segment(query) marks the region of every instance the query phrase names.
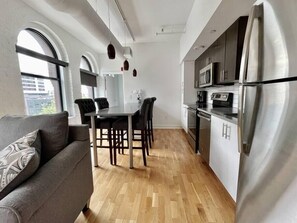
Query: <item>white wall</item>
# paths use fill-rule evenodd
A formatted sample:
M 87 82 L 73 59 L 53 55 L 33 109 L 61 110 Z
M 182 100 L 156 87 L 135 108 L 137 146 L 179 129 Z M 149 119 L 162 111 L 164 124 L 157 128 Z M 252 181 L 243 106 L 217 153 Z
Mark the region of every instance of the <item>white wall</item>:
M 186 24 L 186 33 L 183 34 L 180 41 L 180 61 L 184 60 L 184 59 L 186 55 L 191 49 L 196 40 L 203 30 L 212 16 L 218 6 L 221 2 L 223 0 L 213 0 L 211 1 L 207 0 L 195 0 L 190 14 L 188 20 Z
M 81 88 L 79 68 L 80 61 L 82 54 L 92 54 L 94 58 L 98 58 L 98 55 L 92 50 L 74 37 L 34 10 L 21 1 L 17 0 L 5 0 L 1 2 L 2 7 L 0 9 L 0 56 L 0 116 L 7 114 L 25 114 L 25 109 L 23 93 L 22 89 L 21 78 L 15 46 L 18 34 L 22 29 L 30 27 L 35 28 L 48 36 L 61 51 L 61 57 L 69 63 L 69 67 L 63 69 L 65 79 L 63 84 L 64 86 L 64 106 L 74 118 L 71 122 L 80 122 L 78 109 L 76 105 L 74 105 L 74 100 L 81 97 L 80 87 Z
M 123 73 L 124 93 L 124 100 L 127 102 L 136 101 L 132 91 L 136 89 L 141 89 L 144 91 L 143 98 L 148 97 L 156 97 L 157 99 L 154 109 L 154 127 L 161 128 L 180 128 L 181 126 L 180 118 L 181 106 L 181 67 L 179 63 L 179 42 L 165 42 L 161 43 L 147 43 L 135 44 L 131 46 L 134 58 L 129 60 L 130 66 L 129 71 Z M 136 67 L 138 74 L 137 78 L 132 76 L 132 71 Z
M 182 79 L 183 93 L 182 91 L 183 96 L 182 99 L 182 103 L 189 103 L 187 104 L 195 103 L 197 99 L 197 89 L 194 88 L 194 84 L 195 66 L 195 61 L 185 61 L 184 63 L 183 61 L 182 75 Z
M 105 77 L 106 82 L 106 96 L 108 100 L 109 104 L 109 106 L 116 106 L 123 103 L 123 80 L 122 82 L 123 76 L 120 74 L 116 74 L 114 75 Z

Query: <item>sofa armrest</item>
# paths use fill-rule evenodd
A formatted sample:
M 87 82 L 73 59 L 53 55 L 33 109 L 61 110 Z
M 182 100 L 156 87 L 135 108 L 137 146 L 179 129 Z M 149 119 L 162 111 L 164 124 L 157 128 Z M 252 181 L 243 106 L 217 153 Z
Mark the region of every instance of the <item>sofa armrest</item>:
M 35 222 L 32 218 L 51 198 L 62 187 L 64 183 L 73 172 L 78 165 L 82 162 L 87 162 L 82 165 L 86 165 L 88 172 L 80 180 L 81 184 L 75 187 L 88 188 L 87 191 L 93 191 L 93 184 L 90 157 L 89 141 L 75 141 L 71 143 L 44 165 L 32 176 L 30 178 L 15 189 L 0 201 L 0 217 L 1 221 L 7 222 Z M 53 210 L 48 210 L 47 216 L 51 213 L 53 214 Z M 68 199 L 64 202 L 73 202 Z M 55 208 L 59 209 L 59 203 Z M 67 189 L 71 191 L 71 188 Z M 87 129 L 83 127 L 83 129 Z M 89 199 L 89 197 L 85 200 Z
M 69 141 L 70 143 L 74 141 L 83 141 L 90 140 L 89 131 L 89 126 L 87 125 L 70 125 L 69 128 Z

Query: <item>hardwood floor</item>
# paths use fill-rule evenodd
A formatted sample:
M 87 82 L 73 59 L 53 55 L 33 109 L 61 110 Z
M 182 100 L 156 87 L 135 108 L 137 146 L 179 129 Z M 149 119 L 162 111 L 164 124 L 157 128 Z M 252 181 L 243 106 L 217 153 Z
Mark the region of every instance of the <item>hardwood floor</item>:
M 82 222 L 97 223 L 114 222 L 118 223 L 123 222 L 146 222 L 158 222 L 162 223 L 169 222 L 178 223 L 191 222 L 195 223 L 202 222 L 234 222 L 235 210 L 235 204 L 229 195 L 210 169 L 202 161 L 200 157 L 192 152 L 184 134 L 182 130 L 155 130 L 155 141 L 147 159 L 148 166 L 144 168 L 140 149 L 134 152 L 134 169 L 129 169 L 129 161 L 128 150 L 125 155 L 118 155 L 118 166 L 113 166 L 109 164 L 109 154 L 108 149 L 98 149 L 99 163 L 99 168 L 93 168 L 94 186 L 94 192 L 91 198 L 90 206 L 90 210 L 83 214 L 81 213 L 75 222 L 78 223 Z

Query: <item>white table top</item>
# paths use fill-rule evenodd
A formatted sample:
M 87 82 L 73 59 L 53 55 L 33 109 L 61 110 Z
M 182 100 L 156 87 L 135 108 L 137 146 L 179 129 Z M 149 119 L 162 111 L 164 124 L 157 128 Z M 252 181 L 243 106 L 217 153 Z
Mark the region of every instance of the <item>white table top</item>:
M 86 113 L 85 115 L 88 116 L 100 116 L 104 117 L 121 116 L 127 116 L 135 114 L 140 108 L 141 106 L 141 104 L 137 103 L 126 103 L 128 104 L 123 104 L 121 105 L 108 108 L 99 110 L 95 112 Z

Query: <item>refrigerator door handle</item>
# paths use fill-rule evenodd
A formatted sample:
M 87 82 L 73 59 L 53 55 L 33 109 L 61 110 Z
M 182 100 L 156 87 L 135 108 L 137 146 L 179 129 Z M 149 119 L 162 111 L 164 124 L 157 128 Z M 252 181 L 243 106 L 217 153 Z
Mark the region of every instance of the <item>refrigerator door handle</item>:
M 263 4 L 261 4 L 253 7 L 249 15 L 246 31 L 244 41 L 242 53 L 239 78 L 239 83 L 242 84 L 244 83 L 246 79 L 247 69 L 248 64 L 249 52 L 251 37 L 253 28 L 254 20 L 263 16 Z
M 239 102 L 238 125 L 238 152 L 243 154 L 249 155 L 252 143 L 254 136 L 257 118 L 260 102 L 261 89 L 261 85 L 255 85 L 249 86 L 239 85 Z M 252 90 L 252 94 L 245 93 L 249 90 Z M 248 108 L 246 107 L 248 103 Z

